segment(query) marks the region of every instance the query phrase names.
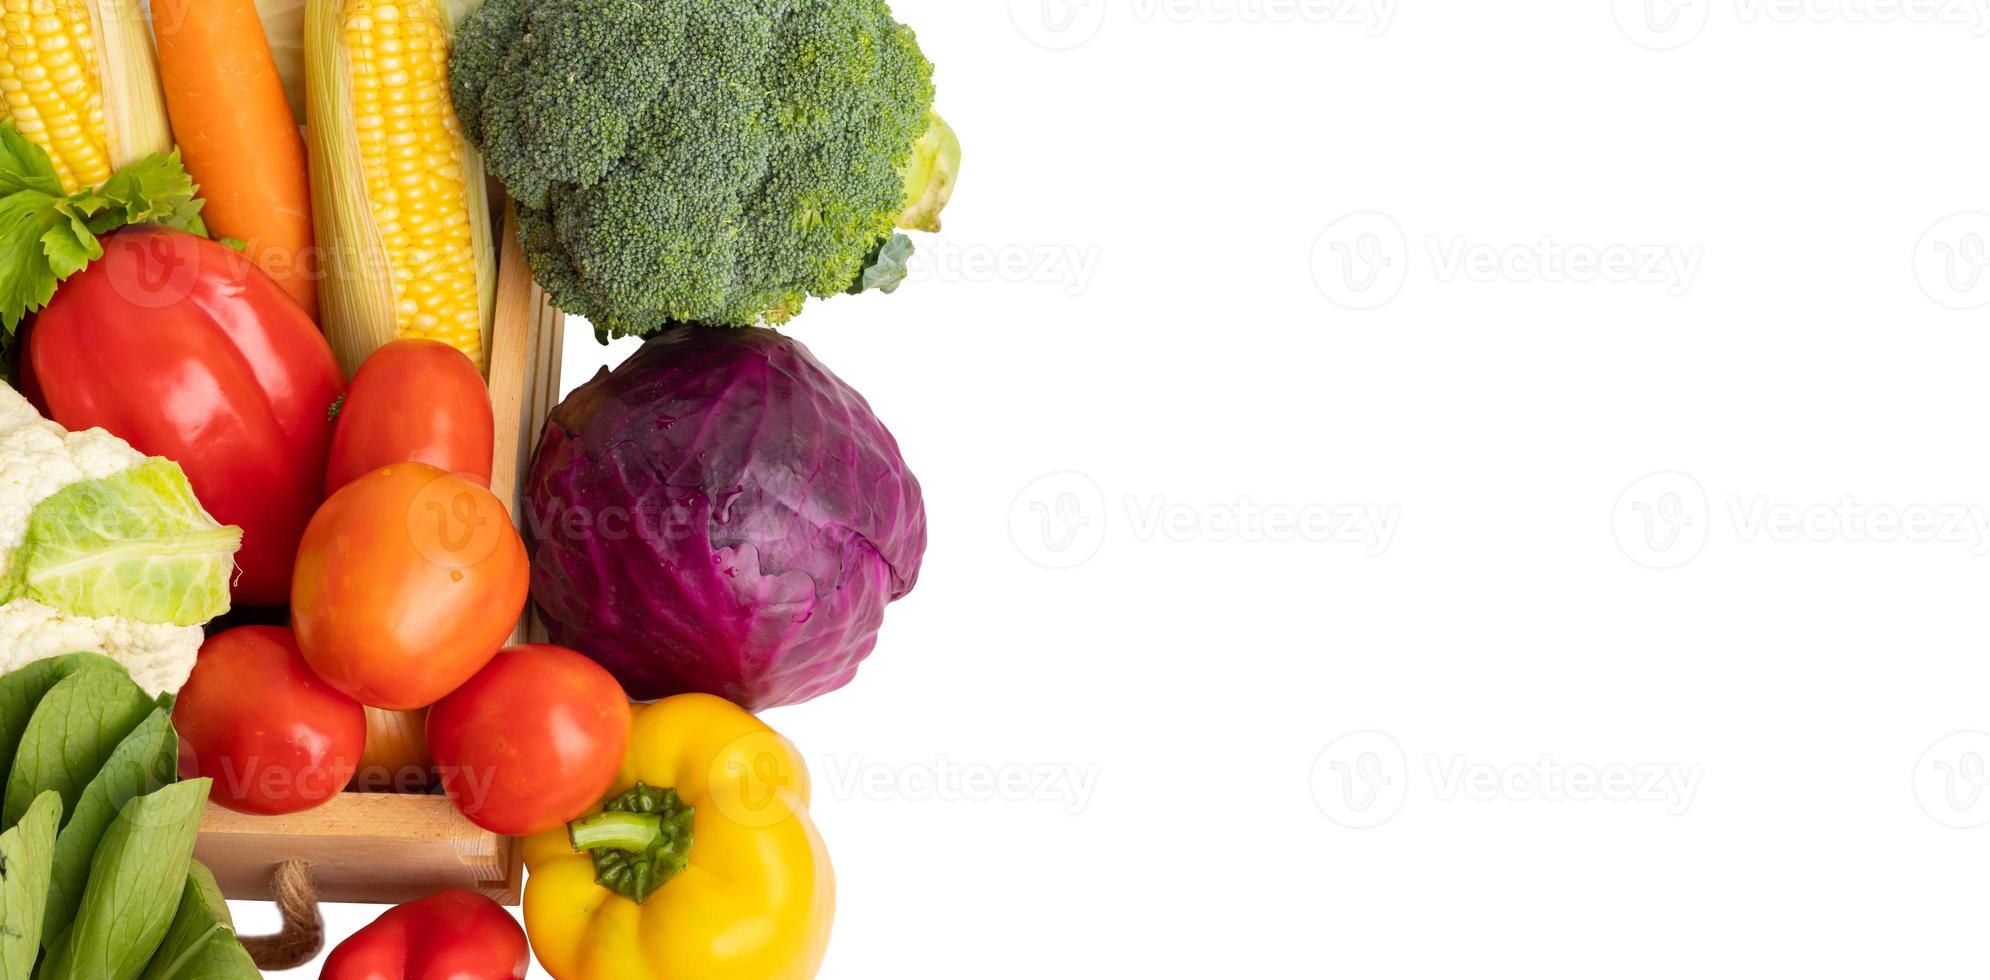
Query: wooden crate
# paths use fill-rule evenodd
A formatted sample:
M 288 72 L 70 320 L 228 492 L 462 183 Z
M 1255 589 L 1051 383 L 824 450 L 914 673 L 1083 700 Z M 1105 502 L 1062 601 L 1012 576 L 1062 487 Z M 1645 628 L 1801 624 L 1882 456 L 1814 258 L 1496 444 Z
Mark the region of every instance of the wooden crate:
M 347 792 L 325 805 L 303 813 L 276 817 L 242 815 L 209 803 L 194 856 L 211 868 L 228 899 L 265 900 L 278 864 L 294 860 L 307 862 L 319 898 L 333 902 L 400 903 L 453 887 L 473 888 L 505 904 L 518 904 L 523 879 L 520 842 L 480 829 L 461 816 L 443 796 Z M 506 218 L 501 238 L 489 372 L 496 431 L 492 490 L 512 505 L 514 520 L 523 522 L 518 489 L 546 417 L 558 401 L 564 319 L 532 281 L 517 243 L 515 218 Z M 385 725 L 420 727 L 421 714 L 368 711 L 370 730 Z M 521 640 L 535 631 L 522 620 L 513 640 Z

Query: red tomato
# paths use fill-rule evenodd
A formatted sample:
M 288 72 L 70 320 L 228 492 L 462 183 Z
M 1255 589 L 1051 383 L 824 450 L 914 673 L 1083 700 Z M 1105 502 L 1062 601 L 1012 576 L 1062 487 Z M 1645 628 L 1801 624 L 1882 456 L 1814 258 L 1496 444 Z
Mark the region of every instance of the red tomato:
M 628 744 L 632 714 L 625 692 L 611 674 L 586 656 L 559 646 L 533 645 L 504 649 L 478 674 L 430 709 L 427 722 L 428 739 L 445 791 L 468 819 L 487 830 L 510 836 L 526 836 L 555 828 L 582 815 L 608 792 L 620 770 Z
M 392 909 L 339 945 L 326 960 L 319 980 L 523 980 L 530 958 L 527 937 L 515 919 L 491 899 L 464 889 L 452 889 Z
M 469 679 L 489 661 L 514 629 L 527 597 L 527 562 L 523 544 L 503 504 L 486 488 L 423 463 L 398 463 L 366 474 L 330 496 L 310 522 L 299 547 L 292 596 L 293 626 L 304 657 L 325 681 L 367 706 L 408 711 L 431 704 Z
M 335 425 L 325 486 L 328 495 L 362 474 L 397 462 L 423 462 L 489 486 L 493 462 L 494 426 L 490 396 L 481 373 L 470 359 L 446 343 L 423 339 L 403 339 L 384 345 L 367 358 L 353 379 Z
M 362 707 L 318 678 L 305 662 L 289 629 L 267 626 L 244 626 L 208 638 L 173 708 L 173 723 L 182 738 L 179 767 L 182 778 L 213 777 L 211 799 L 232 810 L 262 815 L 292 813 L 318 806 L 339 793 L 352 778 L 365 744 L 366 724 Z
M 177 461 L 210 514 L 245 531 L 233 599 L 245 605 L 279 605 L 286 601 L 299 537 L 323 494 L 324 466 L 332 431 L 327 412 L 345 385 L 329 346 L 310 318 L 274 281 L 234 250 L 194 235 L 155 227 L 133 227 L 105 237 L 103 256 L 66 281 L 37 318 L 28 340 L 28 360 L 53 420 L 72 430 L 101 426 L 143 452 Z

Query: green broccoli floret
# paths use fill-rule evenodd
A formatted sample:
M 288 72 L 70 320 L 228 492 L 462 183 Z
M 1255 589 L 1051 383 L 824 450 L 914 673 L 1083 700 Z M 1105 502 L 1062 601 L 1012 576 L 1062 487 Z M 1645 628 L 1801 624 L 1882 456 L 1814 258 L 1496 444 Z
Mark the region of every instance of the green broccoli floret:
M 903 262 L 903 246 L 888 247 L 901 212 L 930 227 L 920 202 L 933 203 L 931 149 L 913 153 L 934 126 L 932 70 L 911 30 L 893 19 L 885 0 L 489 0 L 459 26 L 450 65 L 453 100 L 466 132 L 518 205 L 524 250 L 537 279 L 562 309 L 590 320 L 604 336 L 651 333 L 674 321 L 733 326 L 783 322 L 811 296 L 830 297 L 866 280 L 897 282 L 887 271 L 864 275 L 872 260 Z

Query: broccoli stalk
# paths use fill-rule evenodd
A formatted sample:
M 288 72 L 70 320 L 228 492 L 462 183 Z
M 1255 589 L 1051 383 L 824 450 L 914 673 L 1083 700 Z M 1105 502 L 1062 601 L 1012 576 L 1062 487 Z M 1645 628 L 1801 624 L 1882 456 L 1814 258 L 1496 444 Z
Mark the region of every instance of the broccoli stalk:
M 458 27 L 450 65 L 452 96 L 466 134 L 518 205 L 522 246 L 537 279 L 564 311 L 589 319 L 603 336 L 649 335 L 672 323 L 739 325 L 784 322 L 811 297 L 830 297 L 867 282 L 881 288 L 900 279 L 907 246 L 894 227 L 934 228 L 958 165 L 959 143 L 933 113 L 932 71 L 911 30 L 893 19 L 884 0 L 488 0 Z
M 907 192 L 905 209 L 895 221 L 898 228 L 936 233 L 941 229 L 940 214 L 950 199 L 961 161 L 962 147 L 954 131 L 937 113 L 929 111 L 927 129 L 915 146 L 905 174 Z

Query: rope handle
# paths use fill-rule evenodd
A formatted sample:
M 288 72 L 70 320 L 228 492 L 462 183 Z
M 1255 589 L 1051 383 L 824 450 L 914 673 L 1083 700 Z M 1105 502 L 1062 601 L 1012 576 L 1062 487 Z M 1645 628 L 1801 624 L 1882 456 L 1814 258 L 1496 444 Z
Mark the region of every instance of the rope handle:
M 282 930 L 272 935 L 238 937 L 259 969 L 267 971 L 287 970 L 306 964 L 316 957 L 325 945 L 325 932 L 316 894 L 311 882 L 308 863 L 291 860 L 277 865 L 271 883 L 271 893 L 282 919 Z

